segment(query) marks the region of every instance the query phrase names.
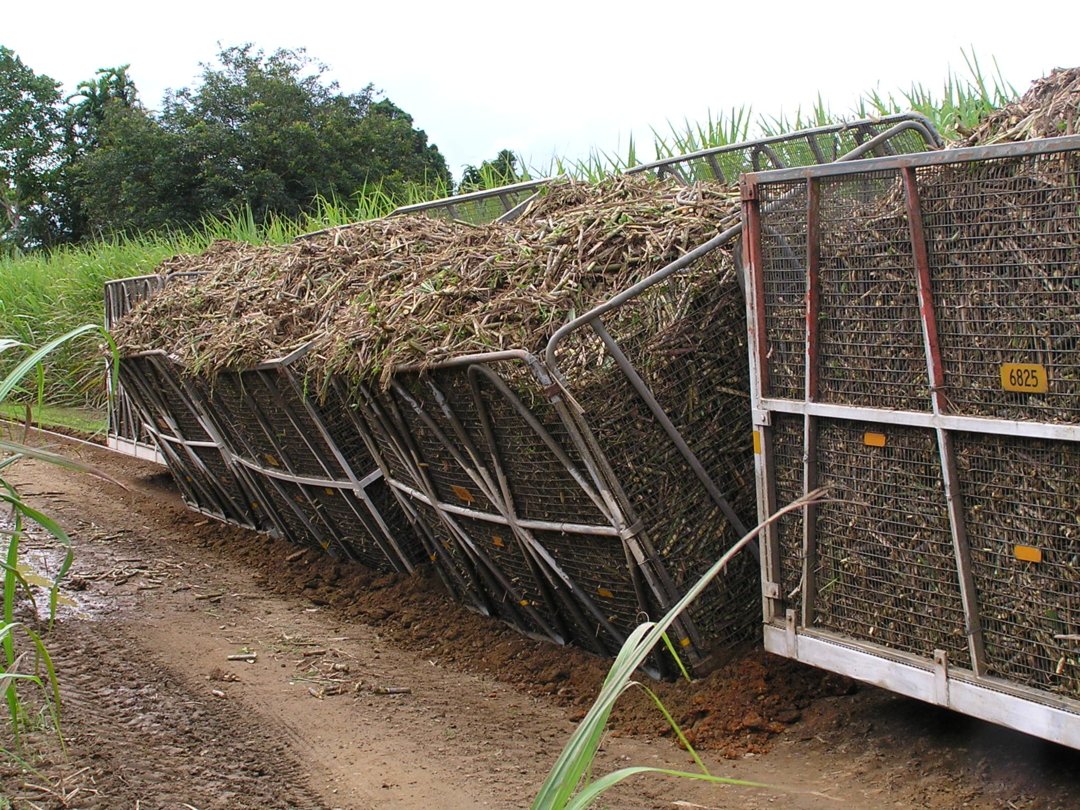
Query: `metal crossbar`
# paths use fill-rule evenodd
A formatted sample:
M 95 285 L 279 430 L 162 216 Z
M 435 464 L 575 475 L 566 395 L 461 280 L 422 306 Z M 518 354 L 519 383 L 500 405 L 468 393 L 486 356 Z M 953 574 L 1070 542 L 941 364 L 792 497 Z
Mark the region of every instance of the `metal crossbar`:
M 360 561 L 373 570 L 411 571 L 424 554 L 404 515 L 385 491 L 386 485 L 372 458 L 355 454 L 349 460 L 331 437 L 336 422 L 346 422 L 348 417 L 327 408 L 318 408 L 304 389 L 302 373 L 292 360 L 271 362 L 246 372 L 221 372 L 212 383 L 188 380 L 208 405 L 207 414 L 231 455 L 256 482 L 277 529 L 285 536 Z

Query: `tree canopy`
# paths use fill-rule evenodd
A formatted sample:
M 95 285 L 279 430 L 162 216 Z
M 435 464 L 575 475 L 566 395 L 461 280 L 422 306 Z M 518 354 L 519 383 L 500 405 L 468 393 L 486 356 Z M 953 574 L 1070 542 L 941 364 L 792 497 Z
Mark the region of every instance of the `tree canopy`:
M 11 245 L 26 248 L 108 234 L 190 226 L 209 215 L 220 216 L 248 208 L 257 219 L 276 214 L 294 216 L 315 207 L 317 195 L 346 199 L 373 185 L 399 198 L 413 185 L 451 187 L 452 181 L 444 158 L 409 114 L 368 85 L 357 93 L 344 93 L 327 76 L 327 68 L 299 50 L 278 50 L 268 54 L 249 45 L 222 48 L 214 63 L 203 64 L 196 85 L 167 93 L 157 113 L 143 107 L 127 65 L 101 69 L 61 103 L 57 82 L 33 73 L 8 49 L 0 47 L 0 194 L 6 215 L 3 238 Z M 33 229 L 26 224 L 31 213 L 37 214 Z
M 60 84 L 48 76 L 36 74 L 9 48 L 0 45 L 0 205 L 3 209 L 3 228 L 0 232 L 0 244 L 17 247 L 44 238 L 49 230 L 48 198 L 55 185 L 59 166 Z

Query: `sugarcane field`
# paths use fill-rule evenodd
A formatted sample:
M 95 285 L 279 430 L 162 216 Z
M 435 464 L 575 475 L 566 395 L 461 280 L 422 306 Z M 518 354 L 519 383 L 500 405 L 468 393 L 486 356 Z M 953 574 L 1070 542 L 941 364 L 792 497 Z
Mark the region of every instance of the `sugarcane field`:
M 8 726 L 0 751 L 0 808 L 166 808 L 170 810 L 432 808 L 883 808 L 1065 810 L 1080 803 L 1080 68 L 1055 70 L 963 125 L 904 110 L 809 123 L 623 164 L 599 176 L 556 171 L 389 206 L 371 217 L 310 224 L 280 239 L 213 238 L 118 271 L 103 259 L 92 290 L 105 323 L 0 345 L 23 364 L 0 366 L 0 473 L 0 535 L 7 539 L 4 648 Z M 40 420 L 54 350 L 106 404 L 104 434 Z

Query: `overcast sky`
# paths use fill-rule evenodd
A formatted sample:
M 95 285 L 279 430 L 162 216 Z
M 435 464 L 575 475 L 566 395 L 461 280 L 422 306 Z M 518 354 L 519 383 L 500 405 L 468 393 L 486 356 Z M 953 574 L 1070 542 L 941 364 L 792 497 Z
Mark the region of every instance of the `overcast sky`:
M 995 58 L 1005 79 L 1021 91 L 1052 68 L 1080 65 L 1080 2 L 991 3 L 943 2 L 731 2 L 631 3 L 550 0 L 535 3 L 455 2 L 252 3 L 230 0 L 182 2 L 20 3 L 6 0 L 0 13 L 0 43 L 12 49 L 33 69 L 62 82 L 68 92 L 101 67 L 128 63 L 145 105 L 156 109 L 165 90 L 195 84 L 201 62 L 212 61 L 221 46 L 250 42 L 263 49 L 302 48 L 328 66 L 344 92 L 354 92 L 371 83 L 410 114 L 446 157 L 454 174 L 509 147 L 534 166 L 547 166 L 552 156 L 583 157 L 592 149 L 624 153 L 631 135 L 639 144 L 651 143 L 651 130 L 747 105 L 758 115 L 790 114 L 821 96 L 837 114 L 849 113 L 863 91 L 897 92 L 917 81 L 938 93 L 950 70 L 968 76 L 962 52 L 974 52 L 990 76 Z

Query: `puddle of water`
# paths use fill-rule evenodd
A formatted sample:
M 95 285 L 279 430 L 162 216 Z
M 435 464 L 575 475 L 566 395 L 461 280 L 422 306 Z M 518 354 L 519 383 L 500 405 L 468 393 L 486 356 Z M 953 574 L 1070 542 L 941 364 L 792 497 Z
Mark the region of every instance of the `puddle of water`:
M 45 605 L 39 605 L 39 610 L 48 610 L 48 593 L 53 585 L 53 579 L 40 574 L 31 568 L 26 562 L 17 564 L 16 568 L 28 584 L 40 588 L 43 592 L 40 597 L 34 595 L 37 601 L 45 600 Z M 75 608 L 79 607 L 78 602 L 73 598 L 63 593 L 57 593 L 57 605 Z

